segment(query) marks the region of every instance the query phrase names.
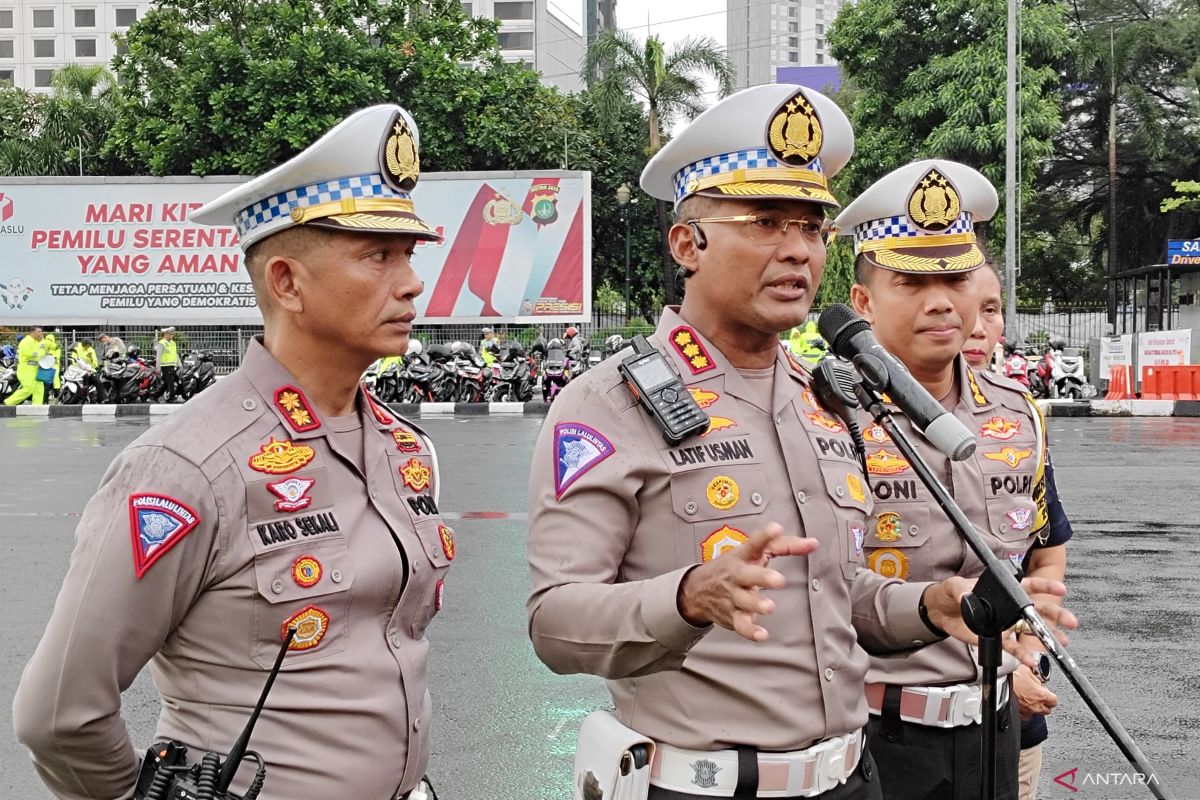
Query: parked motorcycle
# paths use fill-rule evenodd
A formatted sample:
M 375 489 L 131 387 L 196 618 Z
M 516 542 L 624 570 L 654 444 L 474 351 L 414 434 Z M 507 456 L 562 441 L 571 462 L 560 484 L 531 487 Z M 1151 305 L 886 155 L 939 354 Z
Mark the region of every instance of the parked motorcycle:
M 1078 348 L 1068 347 L 1051 351 L 1051 374 L 1052 378 L 1051 389 L 1052 397 L 1074 400 L 1083 399 L 1085 395 L 1084 388 L 1086 381 L 1083 358 Z
M 465 342 L 454 342 L 451 347 L 456 380 L 456 389 L 451 399 L 456 402 L 475 403 L 484 402 L 487 379 L 485 372 L 485 362 L 473 346 Z
M 548 343 L 545 359 L 542 363 L 542 385 L 541 389 L 543 401 L 552 403 L 554 399 L 569 382 L 572 376 L 571 365 L 563 341 L 556 338 Z
M 184 402 L 205 389 L 210 387 L 216 382 L 215 365 L 211 356 L 207 352 L 194 351 L 183 359 L 176 387 L 176 396 Z
M 517 341 L 507 342 L 501 350 L 501 356 L 493 365 L 492 384 L 490 390 L 490 400 L 498 402 L 525 402 L 532 399 L 533 389 L 529 360 L 526 356 L 523 346 Z
M 73 358 L 61 377 L 61 386 L 58 396 L 58 404 L 73 405 L 93 403 L 98 402 L 99 394 L 99 381 L 96 369 L 86 362 L 77 358 Z
M 16 375 L 17 356 L 14 348 L 9 344 L 0 349 L 0 403 L 15 391 L 19 385 Z
M 453 352 L 450 346 L 442 344 L 435 344 L 426 349 L 430 359 L 429 392 L 429 402 L 443 402 L 454 401 L 458 388 L 458 374 Z

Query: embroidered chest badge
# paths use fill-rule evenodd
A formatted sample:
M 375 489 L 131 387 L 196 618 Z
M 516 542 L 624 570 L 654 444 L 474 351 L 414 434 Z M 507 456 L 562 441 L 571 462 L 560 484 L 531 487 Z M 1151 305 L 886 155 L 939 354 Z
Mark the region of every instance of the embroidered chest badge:
M 572 484 L 615 452 L 615 446 L 605 437 L 597 431 L 581 423 L 563 422 L 555 425 L 553 439 L 553 450 L 556 499 L 560 499 Z
M 706 491 L 707 499 L 711 506 L 719 510 L 727 510 L 736 505 L 740 498 L 740 493 L 738 485 L 732 478 L 722 475 L 718 475 L 711 480 L 707 486 Z
M 261 446 L 260 451 L 249 458 L 249 466 L 256 471 L 276 475 L 287 474 L 297 471 L 311 462 L 315 456 L 315 450 L 307 445 L 297 445 L 288 440 L 277 440 L 272 436 L 269 442 Z
M 411 453 L 416 453 L 420 452 L 420 444 L 419 440 L 415 434 L 409 430 L 397 428 L 390 432 L 396 444 L 397 448 L 400 452 Z
M 1031 526 L 1033 519 L 1033 510 L 1026 508 L 1016 508 L 1006 513 L 1006 515 L 1010 520 L 1012 529 L 1020 531 L 1026 530 Z
M 314 556 L 305 555 L 298 558 L 294 563 L 292 569 L 292 576 L 295 583 L 303 588 L 310 588 L 318 583 L 323 573 L 323 569 L 320 563 Z
M 448 560 L 453 560 L 456 552 L 453 529 L 441 523 L 438 527 L 438 531 L 444 554 Z
M 863 433 L 863 437 L 865 441 L 877 444 L 891 443 L 892 440 L 883 427 L 877 423 L 872 423 Z
M 1001 440 L 1009 440 L 1020 432 L 1021 424 L 1019 420 L 1009 420 L 996 415 L 981 424 L 980 435 L 986 437 Z
M 688 389 L 693 398 L 701 409 L 706 409 L 715 403 L 720 397 L 718 393 L 703 389 L 693 387 Z
M 281 386 L 274 392 L 274 401 L 276 406 L 284 415 L 293 429 L 298 432 L 305 432 L 320 427 L 320 421 L 301 390 L 292 386 Z
M 726 429 L 738 427 L 737 423 L 730 418 L 718 416 L 712 416 L 708 427 L 705 432 L 699 438 L 703 438 L 709 435 Z
M 266 487 L 279 498 L 274 504 L 275 510 L 281 512 L 290 512 L 304 509 L 311 505 L 313 499 L 307 495 L 309 491 L 315 483 L 315 479 L 294 477 L 283 480 L 269 482 Z
M 988 459 L 1005 463 L 1009 468 L 1016 469 L 1027 458 L 1032 457 L 1033 451 L 1029 449 L 1016 449 L 1010 446 L 1007 446 L 997 452 L 984 453 L 983 456 Z
M 310 605 L 290 616 L 282 625 L 281 632 L 281 638 L 286 637 L 288 629 L 292 627 L 296 627 L 296 633 L 288 649 L 292 651 L 306 651 L 317 647 L 325 636 L 329 628 L 330 618 L 327 612 L 314 605 Z
M 151 493 L 138 493 L 129 496 L 130 527 L 135 574 L 139 580 L 156 561 L 162 557 L 199 524 L 200 518 L 190 507 L 168 496 Z
M 399 467 L 399 473 L 405 486 L 415 491 L 420 492 L 429 486 L 431 477 L 431 470 L 415 457 L 409 459 L 405 464 Z
M 715 364 L 704 346 L 690 327 L 682 326 L 672 331 L 669 340 L 679 355 L 687 362 L 692 373 L 699 374 L 715 368 Z
M 865 537 L 865 527 L 856 524 L 851 526 L 851 532 L 854 543 L 856 557 L 861 556 Z
M 902 474 L 910 468 L 909 462 L 901 456 L 881 449 L 875 452 L 868 455 L 866 461 L 868 470 L 871 474 L 886 475 Z
M 804 412 L 809 421 L 817 427 L 827 431 L 836 433 L 843 432 L 845 429 L 842 424 L 820 412 Z
M 706 537 L 701 544 L 701 551 L 702 561 L 706 563 L 737 547 L 748 539 L 747 535 L 741 530 L 727 526 L 723 526 Z
M 888 511 L 877 514 L 876 533 L 876 537 L 879 541 L 887 543 L 893 542 L 899 540 L 902 536 L 902 526 L 900 513 Z

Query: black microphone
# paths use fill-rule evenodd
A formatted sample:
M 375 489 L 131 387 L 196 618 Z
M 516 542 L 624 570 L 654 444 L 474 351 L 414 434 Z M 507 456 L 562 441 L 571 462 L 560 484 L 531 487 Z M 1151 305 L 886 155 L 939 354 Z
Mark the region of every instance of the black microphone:
M 975 435 L 959 420 L 931 396 L 909 372 L 903 364 L 879 344 L 869 324 L 845 304 L 837 304 L 821 311 L 817 328 L 835 354 L 854 363 L 868 384 L 878 391 L 886 393 L 889 398 L 939 451 L 956 461 L 963 461 L 974 453 Z

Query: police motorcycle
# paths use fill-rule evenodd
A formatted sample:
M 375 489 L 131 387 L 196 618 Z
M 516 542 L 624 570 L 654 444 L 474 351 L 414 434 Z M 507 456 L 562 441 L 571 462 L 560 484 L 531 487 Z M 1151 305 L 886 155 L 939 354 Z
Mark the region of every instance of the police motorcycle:
M 216 382 L 215 365 L 211 356 L 207 352 L 193 351 L 186 357 L 182 361 L 176 387 L 176 396 L 182 401 L 186 401 L 205 389 L 210 387 Z
M 542 383 L 541 388 L 543 401 L 551 403 L 571 379 L 572 375 L 570 360 L 563 340 L 556 338 L 548 342 L 545 359 L 542 364 Z
M 16 391 L 19 385 L 16 375 L 17 356 L 16 349 L 11 345 L 0 346 L 0 402 Z
M 1005 358 L 1003 364 L 1003 374 L 1010 379 L 1022 384 L 1027 388 L 1031 389 L 1029 374 L 1030 370 L 1028 362 L 1023 354 L 1010 344 L 1006 344 L 1004 348 Z
M 123 359 L 116 350 L 107 351 L 101 372 L 100 380 L 103 391 L 103 402 L 120 404 L 145 403 L 163 392 L 163 383 L 161 375 L 158 370 L 144 363 L 140 357 L 140 350 L 136 347 L 130 347 Z
M 603 347 L 603 359 L 607 359 L 611 357 L 621 350 L 630 345 L 630 340 L 627 340 L 619 334 L 613 334 L 605 339 Z
M 473 345 L 457 340 L 451 346 L 457 384 L 452 400 L 456 402 L 478 403 L 483 402 L 486 388 L 485 362 Z
M 434 402 L 454 402 L 458 387 L 458 376 L 453 353 L 450 346 L 441 343 L 429 346 L 426 350 L 429 356 L 431 369 L 429 379 L 429 401 Z
M 492 385 L 489 389 L 489 400 L 499 402 L 525 402 L 532 399 L 533 391 L 530 363 L 521 344 L 516 341 L 505 342 L 500 351 L 501 355 L 493 365 Z
M 73 405 L 94 403 L 98 402 L 99 392 L 99 382 L 97 372 L 91 365 L 79 358 L 74 356 L 61 377 L 61 386 L 58 396 L 58 404 Z
M 1052 349 L 1049 354 L 1049 361 L 1051 369 L 1051 379 L 1050 388 L 1052 397 L 1079 400 L 1087 396 L 1083 357 L 1079 349 L 1072 347 L 1062 347 L 1060 342 L 1060 347 Z
M 373 389 L 375 396 L 385 403 L 399 402 L 402 394 L 402 382 L 403 362 L 397 361 L 392 361 L 376 377 Z
M 424 402 L 432 402 L 434 397 L 431 387 L 431 382 L 434 368 L 420 341 L 411 339 L 398 375 L 399 385 L 398 402 L 413 404 Z

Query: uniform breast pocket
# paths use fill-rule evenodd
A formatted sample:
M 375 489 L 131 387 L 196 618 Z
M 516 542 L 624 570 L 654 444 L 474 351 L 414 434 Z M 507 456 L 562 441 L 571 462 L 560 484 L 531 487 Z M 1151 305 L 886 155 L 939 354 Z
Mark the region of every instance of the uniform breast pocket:
M 343 651 L 355 575 L 345 539 L 340 536 L 330 536 L 276 547 L 256 554 L 253 565 L 257 591 L 253 610 L 252 659 L 263 668 L 271 667 L 288 627 L 297 628 L 287 658 L 319 659 Z
M 987 507 L 990 530 L 993 535 L 1011 549 L 1019 547 L 1023 554 L 1035 523 L 1037 511 L 1035 502 L 1028 496 L 1005 497 L 1001 496 L 987 500 Z
M 410 621 L 410 632 L 415 639 L 420 639 L 442 606 L 445 576 L 456 553 L 457 544 L 454 531 L 438 517 L 418 520 L 413 526 L 421 545 L 421 553 L 412 555 L 413 562 L 410 566 L 411 586 L 407 591 L 412 591 L 411 609 L 407 616 Z M 419 557 L 423 563 L 415 563 Z
M 672 475 L 670 481 L 672 507 L 678 523 L 676 538 L 676 561 L 679 566 L 710 561 L 742 543 L 769 518 L 765 475 L 759 465 L 726 465 L 716 468 L 701 469 Z
M 913 579 L 921 573 L 920 549 L 929 541 L 931 534 L 931 510 L 925 504 L 878 503 L 868 518 L 864 549 L 867 568 L 887 578 Z

